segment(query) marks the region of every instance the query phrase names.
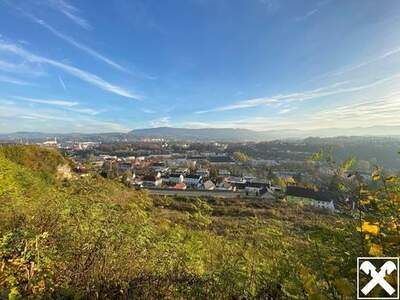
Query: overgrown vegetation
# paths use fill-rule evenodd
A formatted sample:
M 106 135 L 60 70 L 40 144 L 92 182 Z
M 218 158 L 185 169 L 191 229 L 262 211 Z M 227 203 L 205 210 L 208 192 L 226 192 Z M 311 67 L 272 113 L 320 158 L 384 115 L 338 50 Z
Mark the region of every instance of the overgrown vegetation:
M 356 257 L 364 255 L 398 256 L 400 251 L 399 217 L 400 207 L 400 185 L 397 177 L 383 178 L 378 169 L 374 175 L 375 185 L 373 189 L 363 185 L 359 187 L 358 209 L 356 213 L 332 214 L 285 202 L 273 203 L 254 201 L 149 197 L 146 193 L 129 190 L 118 183 L 95 176 L 66 180 L 56 179 L 57 166 L 67 162 L 55 152 L 32 146 L 10 146 L 0 148 L 0 298 L 128 299 L 355 299 Z

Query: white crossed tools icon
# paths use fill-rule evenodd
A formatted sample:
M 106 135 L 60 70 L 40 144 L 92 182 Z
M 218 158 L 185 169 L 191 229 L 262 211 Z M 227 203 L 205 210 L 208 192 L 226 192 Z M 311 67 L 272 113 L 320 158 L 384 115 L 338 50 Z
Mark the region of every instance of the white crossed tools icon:
M 395 292 L 395 289 L 385 280 L 384 276 L 390 274 L 397 269 L 396 264 L 391 261 L 385 262 L 381 267 L 379 272 L 376 271 L 376 267 L 369 261 L 364 261 L 360 266 L 360 268 L 363 272 L 372 277 L 372 278 L 368 283 L 361 291 L 366 296 L 375 286 L 379 284 L 390 296 Z

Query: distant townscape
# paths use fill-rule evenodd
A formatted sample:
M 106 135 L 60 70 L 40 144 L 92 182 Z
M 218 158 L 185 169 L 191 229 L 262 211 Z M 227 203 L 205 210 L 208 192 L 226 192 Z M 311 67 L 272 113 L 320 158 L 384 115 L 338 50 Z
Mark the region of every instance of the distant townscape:
M 270 200 L 287 199 L 338 212 L 342 207 L 355 209 L 355 202 L 347 195 L 342 195 L 332 183 L 332 178 L 337 177 L 350 183 L 356 181 L 371 182 L 371 174 L 376 166 L 386 166 L 387 174 L 397 174 L 400 164 L 396 149 L 400 148 L 400 139 L 385 137 L 355 137 L 313 138 L 290 140 L 278 140 L 266 142 L 186 141 L 191 130 L 187 130 L 184 141 L 177 135 L 173 138 L 153 136 L 155 132 L 173 131 L 173 129 L 162 128 L 155 130 L 149 129 L 151 135 L 143 134 L 128 136 L 112 134 L 113 140 L 109 141 L 111 135 L 83 136 L 63 135 L 46 137 L 41 134 L 20 133 L 18 137 L 20 143 L 34 142 L 45 147 L 57 148 L 74 163 L 74 176 L 87 176 L 91 174 L 97 174 L 109 179 L 121 181 L 128 187 L 138 190 L 144 189 L 155 195 L 200 197 L 247 198 Z M 314 161 L 309 158 L 319 151 L 323 151 L 331 156 L 332 161 Z M 357 156 L 352 167 L 339 173 L 336 167 L 346 160 Z
M 0 146 L 0 220 L 2 233 L 0 247 L 0 297 L 30 296 L 62 298 L 70 295 L 106 299 L 157 299 L 166 297 L 184 299 L 238 299 L 251 295 L 250 299 L 286 299 L 288 295 L 305 295 L 299 298 L 324 299 L 314 295 L 334 295 L 333 299 L 354 299 L 356 273 L 355 258 L 361 256 L 388 256 L 399 251 L 399 158 L 400 140 L 395 137 L 348 137 L 314 138 L 250 142 L 198 140 L 158 137 L 122 137 L 110 139 L 110 135 L 87 136 L 24 134 L 14 140 L 3 140 Z

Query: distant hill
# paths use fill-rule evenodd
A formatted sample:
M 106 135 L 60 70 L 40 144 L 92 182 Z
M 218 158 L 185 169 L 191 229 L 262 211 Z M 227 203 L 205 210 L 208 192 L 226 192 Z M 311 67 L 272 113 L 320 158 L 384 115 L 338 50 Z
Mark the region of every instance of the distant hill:
M 131 141 L 147 138 L 163 138 L 173 140 L 202 141 L 230 141 L 234 142 L 247 141 L 252 141 L 256 142 L 281 139 L 303 139 L 309 137 L 325 137 L 348 136 L 400 136 L 400 126 L 374 126 L 370 127 L 340 128 L 332 128 L 309 130 L 302 130 L 290 129 L 276 130 L 256 131 L 247 129 L 233 128 L 205 128 L 197 129 L 166 127 L 136 129 L 126 133 L 113 132 L 107 133 L 95 133 L 91 134 L 85 133 L 65 133 L 61 134 L 53 133 L 31 132 L 19 132 L 7 134 L 0 134 L 0 141 L 27 141 L 31 142 L 51 140 L 55 138 L 61 141 L 73 140 L 76 141 L 96 141 L 100 142 Z
M 127 133 L 112 132 L 108 133 L 54 133 L 32 132 L 16 132 L 14 133 L 4 134 L 0 134 L 0 141 L 6 141 L 17 142 L 24 141 L 33 142 L 40 142 L 44 141 L 57 139 L 59 141 L 71 141 L 69 140 L 78 141 L 108 142 L 127 140 L 133 140 L 134 138 L 131 134 Z
M 134 130 L 130 132 L 134 137 L 141 138 L 162 138 L 178 140 L 208 140 L 231 141 L 253 141 L 262 139 L 262 135 L 258 132 L 246 129 L 224 128 L 215 128 L 193 129 L 182 128 L 164 127 L 160 127 L 158 128 L 152 128 L 140 129 Z
M 180 140 L 209 140 L 232 141 L 260 141 L 280 139 L 301 139 L 309 137 L 323 137 L 346 136 L 400 136 L 400 126 L 375 126 L 363 128 L 359 127 L 355 128 L 333 128 L 310 130 L 298 130 L 294 129 L 286 130 L 277 130 L 257 131 L 245 129 L 227 128 L 212 128 L 192 129 L 182 128 L 164 127 L 140 129 L 134 130 L 130 132 L 134 137 L 143 138 L 162 138 Z

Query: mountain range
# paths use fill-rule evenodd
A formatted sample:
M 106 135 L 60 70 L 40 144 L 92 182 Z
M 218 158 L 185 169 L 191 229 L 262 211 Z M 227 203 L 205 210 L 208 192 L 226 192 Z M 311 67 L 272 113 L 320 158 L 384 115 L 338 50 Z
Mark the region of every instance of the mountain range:
M 374 126 L 372 127 L 342 128 L 332 128 L 309 130 L 279 130 L 257 131 L 247 129 L 233 128 L 208 128 L 194 129 L 184 128 L 164 127 L 136 129 L 126 133 L 110 132 L 112 133 L 64 133 L 60 134 L 54 133 L 32 132 L 18 132 L 7 134 L 0 134 L 0 140 L 7 141 L 30 140 L 39 141 L 57 138 L 61 140 L 102 141 L 108 142 L 125 140 L 130 141 L 141 139 L 155 138 L 158 139 L 196 141 L 230 141 L 234 142 L 245 141 L 261 141 L 281 139 L 301 139 L 309 137 L 359 136 L 400 136 L 400 126 Z
M 400 136 L 400 126 L 373 126 L 373 127 L 341 128 L 333 128 L 309 130 L 298 130 L 294 129 L 284 130 L 279 130 L 257 131 L 247 129 L 233 128 L 212 128 L 190 129 L 184 128 L 162 127 L 155 128 L 137 129 L 130 132 L 133 136 L 141 138 L 161 138 L 181 140 L 210 140 L 233 141 L 258 141 L 282 139 L 300 139 L 310 137 L 323 137 L 346 136 Z

